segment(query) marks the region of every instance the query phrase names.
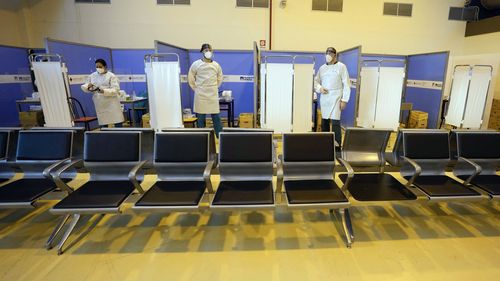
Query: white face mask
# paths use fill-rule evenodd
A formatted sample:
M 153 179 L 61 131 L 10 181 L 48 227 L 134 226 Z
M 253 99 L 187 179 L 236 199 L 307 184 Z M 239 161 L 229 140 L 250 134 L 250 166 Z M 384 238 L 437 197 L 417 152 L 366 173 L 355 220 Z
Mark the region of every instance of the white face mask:
M 101 74 L 105 73 L 105 69 L 103 68 L 96 68 L 96 71 L 100 74 Z
M 328 55 L 325 55 L 326 62 L 329 63 L 333 61 L 333 57 L 331 55 L 327 54 Z
M 206 51 L 208 52 L 204 52 L 204 56 L 205 58 L 210 60 L 211 58 L 212 60 L 213 54 L 211 51 Z

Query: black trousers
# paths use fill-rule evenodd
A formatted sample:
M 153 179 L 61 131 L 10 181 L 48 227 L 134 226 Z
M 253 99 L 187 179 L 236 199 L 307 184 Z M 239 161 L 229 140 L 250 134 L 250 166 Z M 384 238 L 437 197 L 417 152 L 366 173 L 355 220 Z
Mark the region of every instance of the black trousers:
M 333 130 L 335 138 L 335 141 L 338 143 L 339 147 L 342 145 L 342 140 L 341 129 L 340 120 L 324 119 L 322 119 L 321 127 L 323 132 L 331 132 L 330 125 Z

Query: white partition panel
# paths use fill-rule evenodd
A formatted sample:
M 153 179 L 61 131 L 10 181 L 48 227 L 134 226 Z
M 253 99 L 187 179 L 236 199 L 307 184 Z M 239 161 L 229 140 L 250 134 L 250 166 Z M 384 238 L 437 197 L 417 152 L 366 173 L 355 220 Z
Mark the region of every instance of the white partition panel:
M 378 79 L 378 67 L 362 67 L 360 74 L 361 79 L 360 86 L 360 91 L 358 109 L 358 116 L 357 122 L 358 126 L 366 128 L 372 128 L 374 121 L 376 100 Z
M 453 126 L 460 127 L 462 120 L 467 97 L 468 88 L 470 79 L 469 72 L 469 66 L 460 66 L 455 69 L 453 76 L 453 81 L 447 113 L 445 119 L 445 123 Z
M 36 82 L 40 96 L 40 100 L 44 116 L 46 127 L 72 127 L 73 125 L 72 117 L 68 102 L 68 98 L 64 78 L 65 69 L 60 62 L 32 62 L 32 66 L 34 73 Z
M 395 67 L 381 67 L 380 69 L 378 90 L 373 128 L 384 128 L 396 130 L 399 126 L 399 121 L 403 88 L 405 72 L 405 68 Z
M 149 102 L 150 119 L 151 127 L 156 130 L 168 127 L 183 127 L 182 112 L 180 88 L 180 67 L 178 61 L 172 62 L 155 61 L 146 63 L 145 72 L 146 70 Z
M 312 129 L 312 112 L 314 73 L 314 64 L 294 64 L 293 95 L 293 126 L 292 128 L 293 132 L 310 132 Z
M 268 63 L 264 65 L 266 73 L 265 84 L 265 120 L 265 128 L 272 129 L 277 133 L 291 132 L 292 128 L 292 108 L 293 76 L 293 64 L 275 63 Z
M 464 117 L 462 125 L 463 128 L 479 129 L 481 126 L 488 93 L 489 86 L 492 76 L 491 67 L 475 66 L 473 69 L 470 82 L 469 90 L 466 103 Z

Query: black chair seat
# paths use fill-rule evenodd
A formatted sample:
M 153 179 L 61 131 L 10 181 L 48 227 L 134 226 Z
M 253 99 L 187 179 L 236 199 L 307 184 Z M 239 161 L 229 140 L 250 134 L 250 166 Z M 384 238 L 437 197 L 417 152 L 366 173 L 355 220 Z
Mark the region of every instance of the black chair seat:
M 480 194 L 473 190 L 465 186 L 451 178 L 447 176 L 437 175 L 439 176 L 420 176 L 416 178 L 415 185 L 417 186 L 428 195 L 432 197 L 462 196 L 480 196 Z M 404 178 L 408 179 L 411 177 L 406 177 Z
M 401 183 L 389 174 L 380 174 L 355 174 L 349 185 L 348 189 L 351 195 L 358 201 L 388 201 L 411 200 L 415 200 L 417 197 Z M 342 181 L 345 182 L 347 178 L 347 174 L 338 175 Z
M 348 200 L 333 180 L 296 180 L 292 181 L 285 181 L 284 184 L 285 190 L 290 204 L 304 204 L 335 203 L 348 202 Z
M 134 188 L 133 184 L 129 181 L 90 181 L 63 199 L 52 208 L 57 209 L 70 209 L 105 208 L 118 208 L 124 200 L 133 192 Z
M 212 205 L 270 205 L 274 204 L 272 181 L 221 181 L 217 190 Z
M 32 179 L 27 178 L 15 181 L 4 186 L 0 187 L 0 203 L 9 203 L 32 202 L 47 193 L 55 189 L 56 187 L 55 183 L 48 179 L 44 178 L 40 178 Z
M 136 206 L 195 206 L 199 204 L 205 189 L 205 182 L 201 181 L 183 181 L 179 182 L 161 181 L 156 183 L 137 201 Z
M 491 195 L 500 195 L 500 176 L 496 175 L 479 175 L 475 177 L 474 177 L 471 183 L 476 186 L 484 190 L 490 194 Z M 459 176 L 460 179 L 465 180 L 469 177 L 467 176 Z

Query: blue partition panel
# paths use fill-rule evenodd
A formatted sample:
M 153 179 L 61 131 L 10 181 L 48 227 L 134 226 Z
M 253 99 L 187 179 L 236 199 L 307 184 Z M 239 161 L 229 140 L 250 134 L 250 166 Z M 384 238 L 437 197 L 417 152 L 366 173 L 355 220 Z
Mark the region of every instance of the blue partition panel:
M 414 80 L 418 83 L 407 83 L 411 86 L 406 86 L 405 102 L 413 103 L 413 110 L 417 110 L 429 113 L 428 128 L 437 128 L 440 120 L 440 114 L 444 84 L 448 63 L 449 52 L 439 52 L 441 53 L 436 53 L 417 55 L 412 55 L 408 56 L 408 80 Z M 440 87 L 433 87 L 417 86 L 419 81 L 432 81 L 443 86 Z
M 354 79 L 357 80 L 359 75 L 358 71 L 359 61 L 361 53 L 361 46 L 356 48 L 352 49 L 338 53 L 338 60 L 346 65 L 349 75 L 350 79 Z M 341 114 L 341 125 L 344 127 L 351 127 L 355 125 L 356 112 L 357 96 L 357 89 L 352 84 L 350 98 L 346 108 Z
M 156 42 L 156 53 L 175 53 L 179 55 L 181 74 L 184 78 L 187 75 L 189 68 L 190 63 L 189 58 L 189 51 L 186 49 L 178 47 L 157 41 Z M 193 99 L 192 98 L 192 94 L 187 83 L 184 81 L 181 85 L 181 95 L 182 99 L 181 100 L 183 108 L 192 108 Z
M 145 75 L 144 56 L 148 54 L 153 54 L 155 49 L 113 49 L 112 53 L 114 72 L 117 75 Z M 145 81 L 138 82 L 136 81 L 129 82 L 125 81 L 121 81 L 120 85 L 121 89 L 130 95 L 135 92 L 137 96 L 142 96 L 141 93 L 147 94 L 147 86 Z
M 18 112 L 15 101 L 23 99 L 31 95 L 33 91 L 31 81 L 29 68 L 28 53 L 26 48 L 11 47 L 5 46 L 0 46 L 0 59 L 2 62 L 0 65 L 0 119 L 0 126 L 17 126 L 20 124 L 19 119 Z
M 48 39 L 46 42 L 46 48 L 48 53 L 53 53 L 61 55 L 67 66 L 69 75 L 88 75 L 95 71 L 95 59 L 102 58 L 107 62 L 109 70 L 113 71 L 113 64 L 111 52 L 109 48 L 85 45 Z M 95 109 L 92 99 L 92 95 L 84 92 L 80 89 L 81 83 L 73 83 L 70 81 L 71 87 L 70 85 L 71 96 L 79 100 L 82 104 L 87 116 L 96 116 Z
M 139 97 L 147 97 L 147 84 L 145 80 L 145 73 L 144 56 L 146 55 L 155 53 L 155 49 L 112 49 L 112 56 L 115 75 L 123 75 L 136 77 L 141 76 L 144 80 L 139 81 L 131 80 L 120 80 L 120 88 L 126 92 L 127 94 L 132 96 L 134 94 Z M 137 104 L 136 107 L 142 107 L 147 105 L 145 104 Z M 130 107 L 130 105 L 126 105 L 126 107 Z
M 252 80 L 245 79 L 250 76 L 253 77 L 253 51 L 249 50 L 237 51 L 214 50 L 214 60 L 221 66 L 223 74 L 230 81 L 223 82 L 218 91 L 231 90 L 234 101 L 234 110 L 235 118 L 238 118 L 240 113 L 253 113 L 254 110 L 253 99 L 254 84 Z M 201 59 L 202 56 L 199 50 L 190 50 L 189 55 L 191 64 L 197 60 Z M 194 101 L 194 94 L 191 90 L 192 99 Z M 223 118 L 226 113 L 222 112 Z

